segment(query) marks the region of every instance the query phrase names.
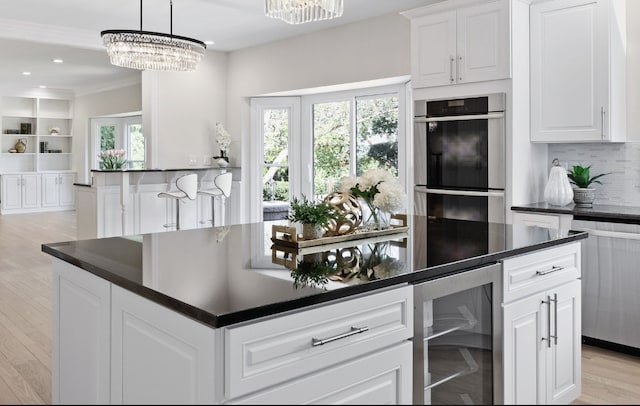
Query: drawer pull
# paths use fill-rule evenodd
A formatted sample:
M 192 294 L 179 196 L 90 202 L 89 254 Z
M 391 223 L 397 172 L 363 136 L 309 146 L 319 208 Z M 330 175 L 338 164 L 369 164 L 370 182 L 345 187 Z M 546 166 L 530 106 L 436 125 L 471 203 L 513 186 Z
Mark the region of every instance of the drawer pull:
M 558 266 L 552 266 L 551 268 L 544 270 L 536 271 L 536 274 L 541 276 L 544 275 L 562 270 L 564 269 L 564 267 Z
M 361 328 L 352 326 L 349 332 L 348 332 L 324 339 L 320 339 L 312 338 L 312 347 L 323 345 L 330 342 L 345 338 L 350 336 L 368 331 L 369 329 L 367 326 Z

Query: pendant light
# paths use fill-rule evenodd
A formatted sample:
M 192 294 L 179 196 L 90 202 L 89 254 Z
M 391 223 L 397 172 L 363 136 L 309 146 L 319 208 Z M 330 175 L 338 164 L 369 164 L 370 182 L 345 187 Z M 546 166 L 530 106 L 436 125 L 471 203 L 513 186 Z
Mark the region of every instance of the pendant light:
M 335 18 L 342 16 L 344 5 L 343 0 L 265 0 L 265 14 L 269 17 L 280 19 L 290 24 L 300 24 L 308 22 L 324 20 Z
M 101 32 L 101 37 L 109 55 L 111 64 L 132 69 L 168 71 L 194 71 L 203 56 L 206 46 L 203 42 L 191 38 L 173 35 L 172 28 L 172 0 L 170 0 L 170 34 L 146 31 L 142 31 L 142 0 L 140 0 L 140 30 L 106 30 Z

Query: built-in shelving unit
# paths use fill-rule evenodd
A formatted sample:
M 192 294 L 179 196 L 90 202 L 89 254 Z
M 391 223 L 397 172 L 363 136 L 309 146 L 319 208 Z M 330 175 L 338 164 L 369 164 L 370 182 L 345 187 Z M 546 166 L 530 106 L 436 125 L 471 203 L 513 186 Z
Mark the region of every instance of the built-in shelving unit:
M 51 98 L 4 96 L 1 100 L 2 122 L 0 140 L 0 173 L 15 172 L 26 172 L 59 171 L 71 170 L 72 160 L 72 100 Z M 20 139 L 27 145 L 24 153 L 11 152 Z
M 0 100 L 1 123 L 0 144 L 0 214 L 41 211 L 74 209 L 73 183 L 76 175 L 72 172 L 72 101 L 65 98 L 41 97 L 2 96 Z M 25 144 L 24 152 L 15 146 L 20 140 Z

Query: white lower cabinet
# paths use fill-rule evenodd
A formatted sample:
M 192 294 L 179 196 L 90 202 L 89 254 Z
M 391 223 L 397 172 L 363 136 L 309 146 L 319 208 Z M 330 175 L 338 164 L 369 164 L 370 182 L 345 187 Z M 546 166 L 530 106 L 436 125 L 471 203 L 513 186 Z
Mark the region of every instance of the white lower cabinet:
M 405 342 L 369 355 L 339 365 L 288 383 L 274 387 L 240 399 L 229 401 L 230 404 L 386 404 L 411 404 L 412 367 L 413 347 L 411 342 Z
M 556 279 L 546 279 L 544 273 L 557 267 L 568 267 L 566 256 L 560 259 L 559 265 L 540 264 L 540 291 L 516 297 L 504 305 L 504 404 L 569 404 L 581 394 L 581 282 L 573 272 L 551 271 L 559 273 Z M 528 260 L 534 268 L 536 261 L 544 255 L 544 250 L 532 257 L 525 255 L 520 257 L 520 262 Z M 579 242 L 572 246 L 577 249 L 578 261 L 574 266 L 579 269 Z M 504 273 L 508 274 L 512 265 L 506 259 Z M 558 282 L 552 287 L 547 286 L 553 281 Z
M 42 207 L 50 207 L 73 206 L 75 202 L 73 184 L 75 180 L 75 175 L 72 173 L 49 173 L 42 175 Z
M 58 259 L 54 258 L 53 345 L 53 403 L 112 404 L 327 403 L 362 403 L 409 404 L 412 400 L 413 287 L 407 285 L 315 306 L 310 308 L 235 326 L 212 328 Z
M 2 175 L 2 210 L 5 211 L 25 209 L 33 209 L 40 207 L 40 194 L 39 190 L 40 182 L 40 176 L 36 174 L 13 174 L 9 175 Z

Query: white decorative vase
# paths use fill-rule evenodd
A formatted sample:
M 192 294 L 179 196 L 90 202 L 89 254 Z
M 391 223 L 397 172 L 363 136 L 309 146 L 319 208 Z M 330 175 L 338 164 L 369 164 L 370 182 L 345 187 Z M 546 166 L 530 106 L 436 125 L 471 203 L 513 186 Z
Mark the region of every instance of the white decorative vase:
M 216 162 L 219 168 L 220 167 L 225 168 L 230 164 L 223 158 L 218 158 Z
M 549 176 L 549 178 L 544 191 L 544 197 L 547 202 L 552 205 L 563 206 L 568 204 L 574 199 L 574 192 L 569 182 L 566 170 L 560 166 L 558 160 L 554 159 L 553 163 L 554 165 L 551 169 Z
M 302 223 L 302 229 L 303 239 L 308 240 L 317 239 L 322 237 L 324 233 L 324 227 L 316 225 L 307 223 Z

